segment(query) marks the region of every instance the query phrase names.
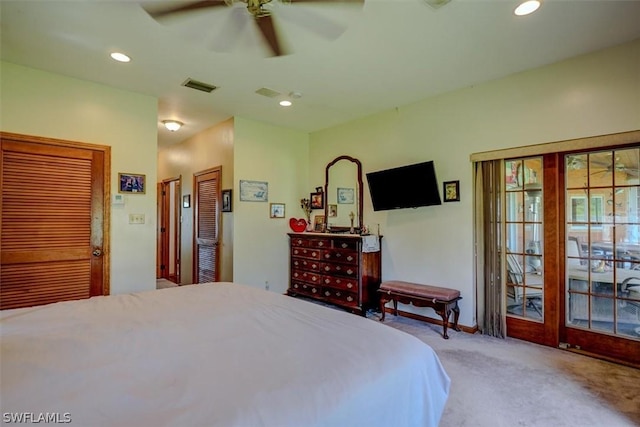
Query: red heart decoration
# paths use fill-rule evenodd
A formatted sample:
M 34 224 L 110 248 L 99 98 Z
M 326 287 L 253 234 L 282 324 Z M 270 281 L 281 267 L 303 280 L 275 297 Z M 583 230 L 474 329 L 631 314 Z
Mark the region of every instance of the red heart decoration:
M 305 231 L 307 224 L 307 222 L 303 219 L 291 218 L 289 222 L 290 228 L 295 232 L 301 232 Z

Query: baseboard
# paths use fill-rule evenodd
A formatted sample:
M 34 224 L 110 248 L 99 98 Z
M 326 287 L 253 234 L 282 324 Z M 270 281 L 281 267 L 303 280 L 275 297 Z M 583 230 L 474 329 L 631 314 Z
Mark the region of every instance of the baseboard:
M 417 320 L 423 321 L 429 323 L 442 326 L 442 320 L 433 319 L 425 316 L 421 315 L 400 310 L 398 310 L 398 315 L 401 316 L 411 318 Z M 462 331 L 467 333 L 474 334 L 479 331 L 477 325 L 472 327 L 459 324 L 457 325 Z M 394 312 L 393 308 L 385 307 L 386 313 L 392 314 L 393 316 Z M 454 323 L 448 322 L 448 327 L 452 328 Z

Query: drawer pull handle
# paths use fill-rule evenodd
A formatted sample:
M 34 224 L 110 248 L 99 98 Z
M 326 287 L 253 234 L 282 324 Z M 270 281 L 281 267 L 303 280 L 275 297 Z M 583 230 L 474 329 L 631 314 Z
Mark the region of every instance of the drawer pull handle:
M 325 284 L 329 284 L 330 283 L 330 279 L 328 278 L 325 279 Z
M 336 296 L 340 297 L 341 296 L 341 292 L 336 292 Z
M 350 296 L 348 296 L 347 299 L 347 301 L 351 302 L 352 300 L 353 302 L 353 298 Z
M 347 248 L 348 245 L 345 243 L 343 243 L 341 244 L 342 248 Z
M 352 256 L 348 256 L 347 259 L 348 261 L 352 261 L 354 258 Z
M 353 270 L 349 269 L 348 271 L 347 269 L 347 274 L 351 275 L 352 273 L 353 275 Z
M 329 266 L 325 266 L 325 271 L 330 271 L 330 267 Z
M 349 288 L 349 289 L 353 287 L 353 284 L 349 283 L 347 284 L 347 288 Z
M 330 296 L 330 292 L 328 291 L 326 291 L 325 294 L 327 297 Z
M 312 288 L 312 293 L 317 293 L 317 289 L 316 288 Z

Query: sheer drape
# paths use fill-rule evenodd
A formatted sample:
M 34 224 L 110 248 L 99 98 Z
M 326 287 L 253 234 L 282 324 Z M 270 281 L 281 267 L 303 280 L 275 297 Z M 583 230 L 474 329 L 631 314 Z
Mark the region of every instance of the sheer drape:
M 505 302 L 502 286 L 502 269 L 500 247 L 502 228 L 501 220 L 502 216 L 501 191 L 502 177 L 501 172 L 505 164 L 501 159 L 474 163 L 475 169 L 475 234 L 476 256 L 476 284 L 478 300 L 478 321 L 480 330 L 484 334 L 504 338 L 506 334 Z

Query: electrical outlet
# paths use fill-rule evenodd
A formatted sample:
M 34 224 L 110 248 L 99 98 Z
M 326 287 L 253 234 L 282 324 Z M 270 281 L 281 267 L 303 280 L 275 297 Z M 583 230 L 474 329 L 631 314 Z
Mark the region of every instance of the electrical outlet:
M 267 290 L 269 290 L 269 282 L 267 281 L 265 281 L 265 290 L 269 291 Z
M 129 224 L 144 224 L 145 222 L 145 214 L 129 214 Z

